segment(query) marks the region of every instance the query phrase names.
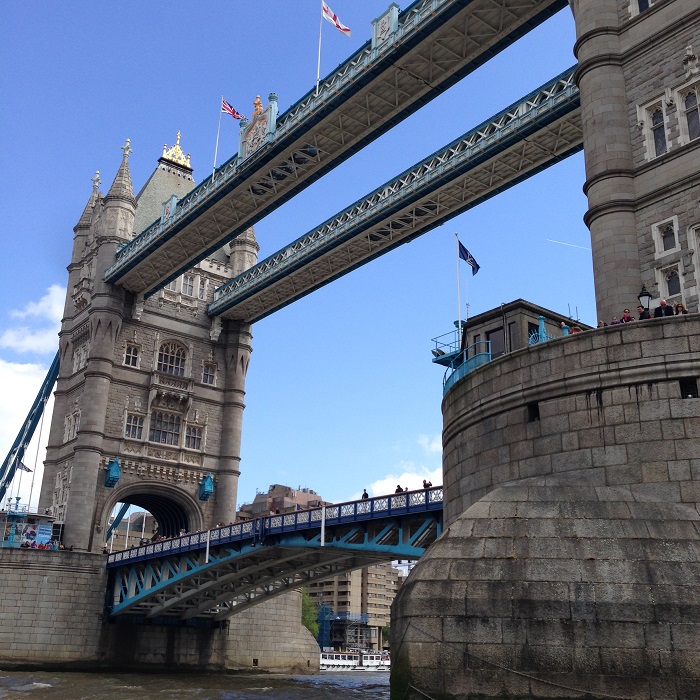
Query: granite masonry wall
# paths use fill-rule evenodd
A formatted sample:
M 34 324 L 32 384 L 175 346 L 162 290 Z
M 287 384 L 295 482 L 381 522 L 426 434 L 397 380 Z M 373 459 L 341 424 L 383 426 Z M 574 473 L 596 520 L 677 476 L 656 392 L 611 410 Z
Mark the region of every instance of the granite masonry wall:
M 700 318 L 692 315 L 589 331 L 528 348 L 492 362 L 457 382 L 443 400 L 443 457 L 446 530 L 415 567 L 392 607 L 392 698 L 419 698 L 423 692 L 438 700 L 492 697 L 505 698 L 616 698 L 656 700 L 700 697 L 700 423 L 700 398 L 696 398 L 700 373 Z
M 244 611 L 220 629 L 137 625 L 104 621 L 104 610 L 107 576 L 103 555 L 63 551 L 59 552 L 0 548 L 0 585 L 3 591 L 3 604 L 0 609 L 0 663 L 3 667 L 159 669 L 240 670 L 253 669 L 291 673 L 306 673 L 319 671 L 319 648 L 312 636 L 301 624 L 300 593 L 291 592 Z

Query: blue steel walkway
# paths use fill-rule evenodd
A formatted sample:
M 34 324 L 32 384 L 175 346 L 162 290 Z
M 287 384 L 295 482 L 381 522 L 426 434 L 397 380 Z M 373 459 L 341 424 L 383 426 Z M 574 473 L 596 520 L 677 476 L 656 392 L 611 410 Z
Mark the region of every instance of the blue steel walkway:
M 401 559 L 418 559 L 442 531 L 443 488 L 427 489 L 260 518 L 127 550 L 109 555 L 107 565 L 110 572 L 110 615 L 135 622 L 174 623 L 191 620 L 193 624 L 217 623 L 246 608 L 292 589 L 375 563 Z

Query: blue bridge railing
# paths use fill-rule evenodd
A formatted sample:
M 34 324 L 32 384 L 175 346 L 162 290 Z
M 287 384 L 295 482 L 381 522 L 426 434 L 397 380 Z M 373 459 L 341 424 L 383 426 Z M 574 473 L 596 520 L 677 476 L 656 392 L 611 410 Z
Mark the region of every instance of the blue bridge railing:
M 443 510 L 443 490 L 441 486 L 422 490 L 378 497 L 248 520 L 202 532 L 189 534 L 110 554 L 107 561 L 107 567 L 112 568 L 135 562 L 183 552 L 202 549 L 232 542 L 250 540 L 263 544 L 267 535 L 296 532 L 328 526 L 388 518 L 422 512 Z

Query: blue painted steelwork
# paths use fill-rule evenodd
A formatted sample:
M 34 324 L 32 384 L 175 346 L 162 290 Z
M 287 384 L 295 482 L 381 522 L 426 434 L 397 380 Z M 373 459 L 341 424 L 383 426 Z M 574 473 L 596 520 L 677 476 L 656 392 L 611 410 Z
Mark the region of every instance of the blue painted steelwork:
M 18 466 L 22 461 L 26 450 L 38 425 L 51 392 L 58 376 L 60 359 L 59 352 L 57 352 L 31 408 L 11 448 L 0 469 L 0 502 L 4 497 L 8 486 L 11 482 Z
M 108 463 L 106 472 L 104 485 L 109 488 L 114 487 L 118 482 L 121 475 L 121 471 L 118 458 L 114 458 Z
M 460 379 L 476 369 L 490 362 L 492 358 L 491 351 L 491 341 L 481 341 L 460 352 L 458 356 L 453 359 L 445 372 L 443 379 L 443 396 Z
M 301 272 L 322 256 L 325 268 L 332 264 L 331 252 L 356 241 L 353 250 L 342 257 L 343 263 L 329 275 L 311 275 L 312 280 L 305 288 L 303 280 L 294 284 L 295 294 L 279 301 L 279 295 L 265 307 L 238 314 L 234 317 L 251 322 L 257 321 L 282 307 L 400 245 L 410 241 L 459 214 L 578 151 L 582 148 L 582 134 L 578 128 L 571 144 L 559 139 L 566 147 L 560 152 L 546 152 L 537 166 L 511 172 L 508 180 L 465 202 L 434 202 L 425 200 L 484 164 L 493 160 L 567 116 L 578 112 L 580 105 L 579 91 L 574 81 L 574 66 L 422 161 L 290 244 L 216 290 L 207 312 L 212 316 L 224 314 L 282 280 L 288 282 L 293 273 Z M 413 204 L 415 209 L 406 211 Z
M 442 487 L 428 489 L 255 519 L 204 532 L 146 545 L 109 555 L 107 565 L 111 573 L 110 583 L 113 594 L 110 615 L 134 614 L 153 620 L 175 616 L 182 620 L 203 617 L 218 621 L 270 597 L 305 584 L 377 562 L 420 557 L 430 543 L 442 533 Z
M 321 83 L 318 92 L 311 90 L 279 118 L 274 138 L 244 161 L 237 154 L 179 202 L 174 215 L 164 222 L 157 221 L 118 252 L 116 262 L 107 270 L 105 280 L 116 283 L 165 243 L 200 217 L 207 210 L 247 182 L 253 195 L 263 197 L 273 190 L 280 189 L 271 200 L 261 202 L 246 217 L 227 220 L 212 239 L 207 238 L 200 251 L 169 265 L 167 276 L 158 280 L 157 285 L 162 286 L 242 232 L 386 131 L 566 6 L 566 0 L 542 0 L 527 6 L 524 16 L 504 30 L 483 33 L 467 32 L 457 23 L 450 32 L 452 38 L 463 36 L 468 49 L 462 61 L 459 52 L 442 65 L 430 82 L 416 76 L 415 85 L 401 87 L 395 112 L 371 120 L 371 125 L 358 138 L 342 138 L 335 152 L 327 151 L 322 162 L 314 145 L 316 126 L 338 113 L 349 99 L 378 83 L 385 93 L 391 81 L 381 82 L 401 59 L 417 49 L 462 12 L 500 11 L 506 15 L 517 16 L 505 5 L 475 0 L 418 0 L 400 14 L 398 28 L 390 40 L 373 47 L 370 40 Z M 275 185 L 294 176 L 296 155 L 303 157 L 304 142 L 311 151 L 307 158 L 318 160 L 303 177 L 290 186 L 279 187 Z M 286 166 L 268 171 L 266 165 L 285 156 L 289 157 Z M 136 290 L 152 294 L 157 289 L 148 287 Z M 332 128 L 337 131 L 341 118 Z
M 122 520 L 124 516 L 130 507 L 130 504 L 126 503 L 122 503 L 121 507 L 116 516 L 110 525 L 107 531 L 105 539 L 108 542 L 114 531 L 118 527 Z
M 203 501 L 207 501 L 213 492 L 214 490 L 214 483 L 211 472 L 207 476 L 202 479 L 199 490 L 199 500 Z
M 554 336 L 546 332 L 545 320 L 545 316 L 538 316 L 538 331 L 531 333 L 528 339 L 528 344 L 533 345 L 546 342 L 553 339 Z M 566 330 L 562 335 L 568 335 L 568 326 L 565 326 Z

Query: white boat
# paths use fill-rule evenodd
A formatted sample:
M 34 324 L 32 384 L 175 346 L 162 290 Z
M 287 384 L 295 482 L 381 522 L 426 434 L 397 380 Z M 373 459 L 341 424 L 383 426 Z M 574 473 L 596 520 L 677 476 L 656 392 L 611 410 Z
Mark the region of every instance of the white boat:
M 331 671 L 363 671 L 390 671 L 390 657 L 388 652 L 366 652 L 344 651 L 342 652 L 321 652 L 320 657 L 320 670 Z

